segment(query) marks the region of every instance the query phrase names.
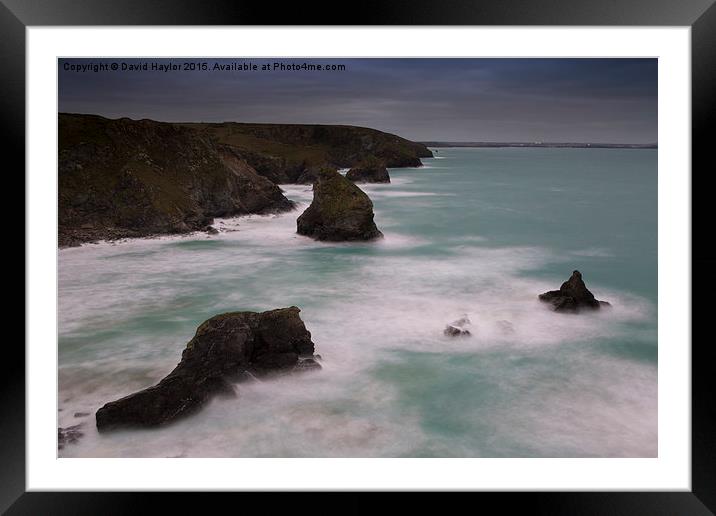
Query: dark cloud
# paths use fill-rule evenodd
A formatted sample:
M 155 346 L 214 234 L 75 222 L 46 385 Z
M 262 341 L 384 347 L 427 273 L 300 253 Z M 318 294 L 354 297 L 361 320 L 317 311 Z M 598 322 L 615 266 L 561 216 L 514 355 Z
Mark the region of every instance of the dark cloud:
M 636 143 L 657 142 L 657 59 L 469 59 L 302 59 L 204 60 L 212 64 L 273 62 L 346 65 L 345 71 L 197 71 L 161 72 L 106 71 L 81 73 L 64 70 L 65 65 L 96 63 L 111 64 L 114 60 L 80 59 L 59 60 L 59 109 L 63 112 L 93 113 L 111 117 L 149 118 L 166 121 L 226 121 L 345 124 L 366 126 L 393 132 L 415 140 L 492 141 L 558 141 Z M 182 63 L 181 59 L 123 60 L 128 63 Z

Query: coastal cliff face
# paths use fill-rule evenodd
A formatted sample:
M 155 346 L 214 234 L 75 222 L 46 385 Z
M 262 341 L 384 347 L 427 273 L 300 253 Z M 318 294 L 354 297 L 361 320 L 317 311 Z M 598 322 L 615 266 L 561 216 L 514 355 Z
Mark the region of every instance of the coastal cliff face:
M 398 136 L 373 129 L 351 126 L 329 125 L 270 124 L 223 123 L 219 124 L 181 124 L 196 129 L 221 143 L 235 148 L 257 172 L 275 183 L 296 183 L 306 171 L 324 167 L 335 168 L 350 168 L 368 160 L 379 160 L 387 167 L 418 167 L 422 165 L 420 158 L 433 157 L 432 153 L 425 145 L 407 140 Z
M 91 241 L 188 232 L 207 229 L 214 217 L 277 212 L 293 209 L 293 203 L 284 197 L 277 183 L 313 183 L 319 170 L 351 167 L 372 160 L 379 161 L 390 167 L 421 166 L 420 157 L 431 157 L 432 153 L 423 145 L 372 129 L 346 126 L 221 123 L 217 124 L 180 124 L 122 118 L 113 121 L 96 115 L 59 114 L 59 182 L 59 246 L 64 247 Z
M 294 207 L 275 184 L 260 175 L 238 154 L 229 147 L 219 145 L 206 135 L 174 124 L 143 120 L 136 121 L 128 119 L 110 120 L 99 116 L 59 114 L 59 168 L 58 172 L 59 246 L 69 246 L 92 240 L 147 236 L 155 234 L 182 233 L 204 229 L 218 216 L 285 211 Z

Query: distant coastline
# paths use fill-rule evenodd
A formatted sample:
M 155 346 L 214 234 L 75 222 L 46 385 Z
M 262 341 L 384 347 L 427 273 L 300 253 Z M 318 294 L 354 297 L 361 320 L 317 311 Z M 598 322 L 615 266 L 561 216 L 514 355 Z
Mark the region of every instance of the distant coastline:
M 626 149 L 658 149 L 657 143 L 643 144 L 596 143 L 582 143 L 566 142 L 562 143 L 554 142 L 458 142 L 436 141 L 420 141 L 424 146 L 437 148 L 460 147 L 493 148 L 517 147 L 556 148 L 603 148 Z

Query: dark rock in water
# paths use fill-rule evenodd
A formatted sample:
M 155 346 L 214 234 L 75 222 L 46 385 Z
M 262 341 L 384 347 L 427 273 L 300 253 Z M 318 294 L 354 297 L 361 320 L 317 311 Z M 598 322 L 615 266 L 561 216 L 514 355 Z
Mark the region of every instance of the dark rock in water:
M 347 179 L 356 183 L 390 183 L 390 177 L 387 169 L 384 163 L 375 158 L 364 160 L 361 164 L 356 167 L 350 169 L 346 174 Z
M 77 442 L 84 434 L 80 429 L 85 423 L 80 423 L 80 424 L 72 426 L 65 428 L 58 428 L 58 449 L 63 449 L 65 445 L 69 444 L 73 444 Z
M 214 235 L 219 234 L 219 231 L 215 228 L 212 226 L 208 226 L 206 230 L 206 233 L 210 235 Z
M 541 301 L 550 303 L 555 311 L 560 312 L 579 313 L 582 309 L 589 310 L 596 310 L 606 306 L 611 306 L 608 302 L 596 300 L 592 293 L 587 289 L 580 272 L 575 270 L 569 280 L 563 283 L 559 290 L 551 291 L 538 295 Z
M 172 372 L 156 385 L 104 405 L 95 413 L 98 431 L 125 426 L 144 427 L 159 426 L 196 411 L 215 395 L 234 395 L 233 383 L 250 378 L 259 378 L 274 374 L 317 369 L 321 367 L 313 358 L 314 346 L 311 337 L 299 315 L 297 306 L 264 312 L 233 312 L 215 316 L 201 324 L 183 352 L 181 361 Z
M 469 336 L 472 334 L 469 330 L 451 325 L 447 325 L 444 331 L 444 335 L 453 337 L 458 336 Z
M 77 418 L 86 417 L 90 415 L 90 413 L 86 412 L 76 412 L 75 414 L 74 412 L 74 417 Z
M 323 169 L 319 174 L 313 188 L 314 192 L 313 203 L 297 218 L 297 233 L 326 241 L 347 241 L 370 240 L 383 236 L 374 223 L 373 205 L 369 197 L 359 188 L 336 171 L 327 169 Z
M 471 332 L 465 327 L 470 325 L 471 323 L 468 317 L 465 316 L 447 325 L 444 331 L 444 335 L 453 337 L 460 336 L 470 336 Z

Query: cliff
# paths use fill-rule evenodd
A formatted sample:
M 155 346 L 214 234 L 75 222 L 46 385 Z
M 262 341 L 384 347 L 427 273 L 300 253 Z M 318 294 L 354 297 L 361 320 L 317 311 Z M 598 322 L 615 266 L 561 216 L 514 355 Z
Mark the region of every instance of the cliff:
M 213 221 L 213 217 L 292 210 L 293 205 L 272 182 L 261 176 L 232 148 L 220 145 L 205 134 L 173 124 L 144 120 L 135 121 L 128 119 L 111 120 L 91 115 L 60 114 L 58 122 L 59 134 L 58 202 L 59 246 L 66 246 L 94 240 L 189 232 L 204 229 Z
M 236 149 L 257 172 L 275 183 L 294 183 L 307 170 L 324 167 L 337 168 L 350 168 L 370 159 L 378 159 L 388 167 L 421 167 L 420 158 L 434 156 L 425 145 L 407 140 L 398 136 L 373 129 L 353 126 L 335 125 L 267 124 L 255 124 L 227 122 L 215 124 L 182 124 L 182 126 L 196 129 L 221 143 Z
M 431 157 L 432 153 L 423 145 L 372 129 L 349 126 L 224 123 L 217 124 L 156 122 L 151 120 L 109 119 L 94 115 L 59 114 L 58 201 L 59 246 L 64 247 L 90 241 L 188 232 L 207 229 L 214 217 L 276 212 L 292 209 L 293 203 L 283 196 L 277 184 L 307 182 L 322 168 L 348 168 L 372 159 L 379 160 L 389 167 L 421 166 L 420 157 Z

